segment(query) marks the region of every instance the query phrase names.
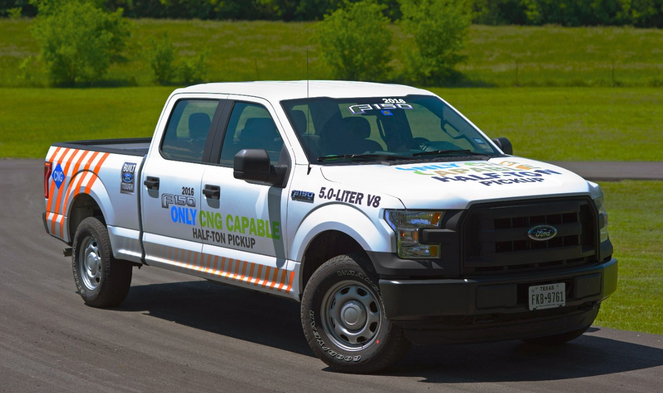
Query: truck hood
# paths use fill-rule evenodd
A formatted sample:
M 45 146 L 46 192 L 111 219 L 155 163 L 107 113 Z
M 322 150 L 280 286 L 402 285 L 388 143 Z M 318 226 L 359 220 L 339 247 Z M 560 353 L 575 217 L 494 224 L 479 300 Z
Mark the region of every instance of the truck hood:
M 371 191 L 375 195 L 388 195 L 399 199 L 407 209 L 466 209 L 471 203 L 507 199 L 518 199 L 566 194 L 580 194 L 589 192 L 589 186 L 586 180 L 570 171 L 550 164 L 517 157 L 500 157 L 484 161 L 433 162 L 396 165 L 327 166 L 322 168 L 322 174 L 328 180 L 349 188 L 353 187 Z

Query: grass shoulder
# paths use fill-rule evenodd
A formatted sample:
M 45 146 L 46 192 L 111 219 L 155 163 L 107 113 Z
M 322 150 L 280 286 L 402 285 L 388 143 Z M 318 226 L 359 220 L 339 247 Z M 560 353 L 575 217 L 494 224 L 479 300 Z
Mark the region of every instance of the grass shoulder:
M 608 204 L 610 237 L 615 249 L 615 255 L 619 262 L 619 283 L 617 292 L 606 300 L 596 321 L 597 325 L 624 330 L 636 331 L 663 335 L 663 311 L 660 303 L 663 298 L 663 288 L 660 284 L 663 280 L 663 217 L 656 212 L 663 211 L 663 181 L 623 181 L 601 183 Z
M 557 87 L 537 88 L 528 87 L 524 88 L 487 88 L 431 89 L 457 108 L 491 137 L 507 137 L 513 142 L 515 155 L 546 161 L 661 161 L 660 146 L 663 146 L 663 126 L 657 119 L 663 118 L 663 90 L 655 88 Z

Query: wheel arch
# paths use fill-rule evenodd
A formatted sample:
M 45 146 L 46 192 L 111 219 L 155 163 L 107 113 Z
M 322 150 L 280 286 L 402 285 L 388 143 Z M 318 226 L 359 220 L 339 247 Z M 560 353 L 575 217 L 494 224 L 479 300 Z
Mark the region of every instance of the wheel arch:
M 100 181 L 96 181 L 93 186 L 89 189 L 89 193 L 84 192 L 80 192 L 72 196 L 67 211 L 67 233 L 65 234 L 67 238 L 67 243 L 71 245 L 73 241 L 73 237 L 79 225 L 85 218 L 94 217 L 99 219 L 103 225 L 112 224 L 112 219 L 105 208 L 103 200 L 110 202 L 110 199 L 106 189 Z
M 314 271 L 328 260 L 336 256 L 346 254 L 359 254 L 365 256 L 365 261 L 370 261 L 366 251 L 387 251 L 391 249 L 392 235 L 386 225 L 378 225 L 361 210 L 344 205 L 338 204 L 317 210 L 307 216 L 298 229 L 294 236 L 292 254 L 293 260 L 300 261 L 300 296 Z M 368 266 L 361 266 L 368 272 L 375 273 L 374 267 L 368 262 Z M 342 222 L 338 220 L 339 216 L 343 218 Z
M 300 288 L 303 290 L 313 273 L 323 264 L 328 260 L 334 257 L 345 254 L 359 254 L 367 256 L 366 252 L 357 241 L 347 234 L 337 230 L 328 230 L 317 235 L 307 247 L 302 260 Z M 372 266 L 362 266 L 362 268 L 372 270 Z
M 67 233 L 70 245 L 73 241 L 73 238 L 76 231 L 81 222 L 86 218 L 90 217 L 94 217 L 100 220 L 105 226 L 106 222 L 103 213 L 97 201 L 91 196 L 88 194 L 82 193 L 75 196 L 72 201 L 69 211 L 68 224 L 68 235 Z

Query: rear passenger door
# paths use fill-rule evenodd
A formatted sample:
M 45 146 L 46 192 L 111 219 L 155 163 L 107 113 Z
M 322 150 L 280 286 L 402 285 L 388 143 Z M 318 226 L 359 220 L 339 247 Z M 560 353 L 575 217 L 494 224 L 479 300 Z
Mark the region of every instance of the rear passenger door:
M 221 99 L 182 97 L 170 103 L 167 109 L 171 113 L 159 142 L 154 140 L 141 177 L 143 190 L 141 201 L 142 205 L 143 239 L 147 264 L 185 271 L 194 269 L 202 263 L 201 244 L 194 236 L 194 230 L 198 224 L 201 199 L 200 191 L 201 179 L 205 169 L 205 162 L 209 157 L 214 131 L 218 126 L 221 113 L 226 101 Z
M 215 165 L 210 165 L 203 174 L 202 185 L 204 194 L 201 198 L 201 238 L 203 245 L 203 253 L 211 256 L 210 266 L 213 275 L 222 281 L 284 296 L 291 296 L 294 274 L 291 267 L 286 263 L 285 234 L 285 222 L 287 202 L 287 188 L 235 179 L 233 175 L 233 165 L 235 154 L 243 149 L 264 149 L 268 154 L 272 164 L 290 164 L 290 153 L 285 148 L 281 126 L 277 121 L 268 102 L 257 99 L 239 99 L 233 102 L 223 137 L 221 148 L 217 155 Z

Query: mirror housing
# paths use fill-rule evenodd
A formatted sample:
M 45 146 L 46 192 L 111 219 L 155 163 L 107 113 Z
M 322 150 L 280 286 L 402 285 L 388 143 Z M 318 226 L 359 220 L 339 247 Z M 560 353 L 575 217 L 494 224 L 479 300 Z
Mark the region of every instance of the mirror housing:
M 234 178 L 244 180 L 250 182 L 255 182 L 283 187 L 285 176 L 287 169 L 286 165 L 276 167 L 271 165 L 269 156 L 266 150 L 260 149 L 243 149 L 235 155 L 234 159 L 233 172 Z
M 491 140 L 506 154 L 509 155 L 513 155 L 513 148 L 511 143 L 507 138 L 503 137 L 498 137 Z

